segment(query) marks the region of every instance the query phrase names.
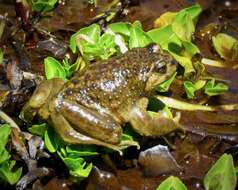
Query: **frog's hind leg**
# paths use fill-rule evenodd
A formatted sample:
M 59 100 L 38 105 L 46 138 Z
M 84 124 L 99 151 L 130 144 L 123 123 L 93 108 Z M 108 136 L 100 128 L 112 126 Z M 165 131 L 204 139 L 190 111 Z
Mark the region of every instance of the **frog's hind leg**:
M 122 131 L 122 129 L 119 123 L 114 120 L 111 116 L 105 113 L 101 113 L 100 110 L 98 111 L 80 104 L 67 99 L 61 99 L 59 96 L 55 101 L 55 106 L 54 106 L 59 113 L 63 115 L 66 120 L 70 123 L 75 130 L 94 138 L 111 144 L 119 144 L 121 139 Z
M 181 130 L 181 128 L 178 123 L 175 120 L 171 119 L 161 116 L 156 116 L 154 117 L 150 115 L 149 114 L 146 110 L 147 105 L 148 103 L 148 99 L 146 98 L 141 98 L 132 108 L 129 115 L 129 120 L 134 130 L 138 132 L 141 135 L 145 136 L 158 137 L 162 135 L 165 135 L 179 129 Z
M 118 153 L 122 154 L 121 147 L 116 145 L 114 145 L 98 140 L 82 134 L 71 127 L 70 123 L 64 118 L 64 116 L 59 113 L 55 110 L 51 110 L 51 120 L 53 125 L 55 129 L 59 134 L 64 141 L 71 144 L 93 144 L 103 146 L 114 150 L 120 152 Z

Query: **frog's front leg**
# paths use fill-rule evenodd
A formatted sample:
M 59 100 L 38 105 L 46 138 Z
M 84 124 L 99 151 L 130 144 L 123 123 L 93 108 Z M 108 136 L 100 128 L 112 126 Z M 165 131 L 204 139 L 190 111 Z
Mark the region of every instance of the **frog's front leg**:
M 159 116 L 154 117 L 150 116 L 148 112 L 146 110 L 148 103 L 148 99 L 146 98 L 141 98 L 132 108 L 129 114 L 129 120 L 134 130 L 138 132 L 140 134 L 145 136 L 158 137 L 172 132 L 178 129 L 181 129 L 178 123 L 177 123 L 173 120 L 165 117 Z
M 111 144 L 119 144 L 121 140 L 122 130 L 120 124 L 115 121 L 112 117 L 106 114 L 98 112 L 98 111 L 79 104 L 75 102 L 61 98 L 60 95 L 52 101 L 52 105 L 50 107 L 53 122 L 58 122 L 55 118 L 63 119 L 68 122 L 67 127 L 69 124 L 72 128 L 71 131 L 76 131 L 87 136 L 100 141 Z M 67 132 L 61 131 L 63 132 L 59 134 L 66 133 Z M 57 127 L 58 125 L 53 124 Z M 68 135 L 72 133 L 67 133 Z M 75 134 L 77 133 L 72 132 Z

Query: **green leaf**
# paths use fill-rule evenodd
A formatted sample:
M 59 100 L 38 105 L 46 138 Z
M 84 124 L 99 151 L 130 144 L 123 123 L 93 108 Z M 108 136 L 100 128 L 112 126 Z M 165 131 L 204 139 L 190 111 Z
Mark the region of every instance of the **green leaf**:
M 195 23 L 198 17 L 202 10 L 200 5 L 198 4 L 196 4 L 192 6 L 184 9 L 177 13 L 178 12 L 166 12 L 163 14 L 157 19 L 156 19 L 155 23 L 155 27 L 162 27 L 172 24 L 174 20 L 175 16 L 182 13 L 182 14 L 186 13 L 187 14 L 191 17 L 194 22 Z
M 200 52 L 199 48 L 194 44 L 190 42 L 184 41 L 182 42 L 185 49 L 185 53 L 188 57 L 192 58 L 195 54 L 199 54 Z
M 11 132 L 11 128 L 9 124 L 4 124 L 0 126 L 0 140 L 1 138 L 0 143 L 0 149 L 5 147 L 8 141 L 9 136 Z
M 160 92 L 164 92 L 168 91 L 170 86 L 174 80 L 177 74 L 177 72 L 175 72 L 169 79 L 163 82 L 157 87 L 156 88 L 157 91 Z
M 87 178 L 89 175 L 92 169 L 93 165 L 91 162 L 90 164 L 87 165 L 85 164 L 84 163 L 83 167 L 78 168 L 75 170 L 70 170 L 70 174 L 73 176 L 78 177 Z
M 124 140 L 130 141 L 133 141 L 133 137 L 131 135 L 124 133 L 123 133 L 121 138 L 122 142 Z
M 130 29 L 130 33 L 129 46 L 130 49 L 137 47 L 144 47 L 151 43 L 152 43 L 152 41 L 148 34 L 142 30 L 142 28 L 137 25 L 139 24 L 137 24 L 133 25 Z
M 29 132 L 33 134 L 38 135 L 42 137 L 43 137 L 48 127 L 46 123 L 41 123 L 43 124 L 37 124 L 33 125 L 29 128 L 28 129 Z
M 100 55 L 103 55 L 104 51 L 100 46 L 99 44 L 93 44 L 81 43 L 84 44 L 81 49 L 80 51 L 83 56 L 84 59 L 88 61 L 94 60 L 96 57 L 97 59 L 100 58 Z
M 93 156 L 98 155 L 98 152 L 96 151 L 97 147 L 93 145 L 68 145 L 70 146 L 66 146 L 66 150 L 67 154 L 68 154 L 72 155 L 70 154 L 76 155 L 80 157 L 87 156 Z
M 114 36 L 108 33 L 104 33 L 100 38 L 99 43 L 100 49 L 104 50 L 103 51 L 101 55 L 100 54 L 101 59 L 107 59 L 113 55 L 113 54 L 117 52 L 116 48 L 114 47 L 116 47 L 115 38 Z
M 14 164 L 15 166 L 15 161 L 7 161 L 3 163 L 0 166 L 0 178 L 9 183 L 12 185 L 16 183 L 20 179 L 22 172 L 22 168 L 19 168 L 15 170 L 13 170 Z
M 194 33 L 195 29 L 195 27 L 192 18 L 187 12 L 183 11 L 176 15 L 172 24 L 172 29 L 181 40 L 186 41 L 191 41 L 192 34 Z
M 195 94 L 195 92 L 199 90 L 204 87 L 204 86 L 206 83 L 206 81 L 202 80 L 197 81 L 194 85 L 191 81 L 184 81 L 183 86 L 184 84 L 184 88 L 188 98 L 190 99 L 194 98 Z
M 206 190 L 235 190 L 237 180 L 236 173 L 234 165 L 232 156 L 227 154 L 223 154 L 210 169 L 207 173 L 204 178 L 204 185 Z
M 159 185 L 156 190 L 187 190 L 187 188 L 184 184 L 179 178 L 174 176 L 170 176 Z
M 208 81 L 204 88 L 206 89 L 204 90 L 205 94 L 210 95 L 208 96 L 213 96 L 218 95 L 225 92 L 229 89 L 227 85 L 223 83 L 215 83 L 215 80 L 210 80 L 212 81 Z
M 47 149 L 48 149 L 50 153 L 54 153 L 59 149 L 61 148 L 63 144 L 64 144 L 62 140 L 59 136 L 52 128 L 53 127 L 49 127 L 45 132 L 44 135 L 45 145 Z
M 147 32 L 147 33 L 154 42 L 159 44 L 163 49 L 169 51 L 172 55 L 180 64 L 180 65 L 184 67 L 184 73 L 186 74 L 195 71 L 191 58 L 196 54 L 201 52 L 197 47 L 197 46 L 191 43 L 191 38 L 192 34 L 195 30 L 195 23 L 197 18 L 201 11 L 201 7 L 197 4 L 182 10 L 175 15 L 174 13 L 168 14 L 168 18 L 170 19 L 170 23 L 165 24 L 165 26 L 160 28 L 154 29 Z
M 10 159 L 10 157 L 11 157 L 9 153 L 5 148 L 1 148 L 0 153 L 0 164 L 1 164 Z
M 101 30 L 99 25 L 97 24 L 93 24 L 89 26 L 81 29 L 77 32 L 71 36 L 70 41 L 70 45 L 69 45 L 73 53 L 76 53 L 78 49 L 83 48 L 84 48 L 85 44 L 96 44 L 98 41 L 100 37 Z M 82 41 L 86 41 L 88 43 L 82 43 Z M 82 52 L 81 53 L 82 55 Z
M 173 12 L 167 12 L 163 13 L 160 17 L 156 19 L 154 23 L 155 27 L 158 28 L 166 26 L 171 24 L 173 20 L 177 13 Z
M 200 5 L 198 4 L 194 4 L 194 5 L 189 7 L 182 10 L 180 11 L 183 11 L 189 14 L 193 20 L 195 23 L 198 17 L 202 11 L 202 9 Z
M 195 94 L 195 93 L 197 90 L 194 84 L 190 81 L 184 81 L 184 83 L 183 83 L 186 94 L 189 99 L 190 99 L 194 98 Z
M 134 27 L 138 27 L 142 29 L 143 31 L 142 25 L 140 21 L 136 20 L 132 25 Z
M 70 42 L 70 46 L 73 52 L 75 53 L 77 51 L 77 47 L 79 49 L 82 55 L 85 60 L 90 61 L 96 59 L 107 59 L 115 53 L 117 52 L 115 40 L 115 36 L 110 33 L 111 32 L 105 33 L 101 36 L 100 35 L 101 31 L 99 25 L 95 24 L 93 24 L 88 27 L 84 28 L 83 28 L 78 32 L 75 34 L 71 36 Z
M 184 67 L 185 73 L 186 74 L 194 71 L 194 70 L 190 55 L 189 57 L 184 55 L 182 55 L 183 49 L 183 43 L 173 31 L 171 25 L 169 25 L 162 28 L 157 29 L 153 29 L 147 32 L 147 33 L 153 41 L 154 42 L 158 44 L 162 47 L 162 49 L 169 51 L 169 52 L 180 64 L 180 65 Z M 194 46 L 191 47 L 195 48 Z M 195 50 L 194 48 L 193 53 Z
M 11 132 L 11 128 L 10 125 L 6 124 L 4 124 L 0 126 L 0 140 L 1 138 L 0 145 L 0 164 L 8 160 L 9 158 L 10 160 L 10 155 L 6 149 L 5 147 L 8 142 L 9 136 Z
M 148 35 L 153 41 L 154 42 L 160 45 L 163 49 L 168 51 L 169 49 L 169 44 L 173 43 L 180 47 L 182 47 L 182 45 L 181 41 L 173 31 L 171 25 L 169 25 L 161 28 L 153 29 L 147 32 Z
M 21 175 L 22 171 L 22 168 L 18 168 L 16 171 L 12 171 L 13 168 L 15 164 L 15 161 L 10 161 L 10 155 L 8 151 L 6 150 L 5 146 L 7 145 L 9 137 L 11 132 L 11 128 L 9 124 L 4 124 L 0 126 L 0 140 L 1 138 L 0 145 L 0 178 L 5 181 L 11 184 L 12 185 L 16 183 L 19 179 Z
M 201 12 L 201 7 L 197 4 L 195 4 L 195 5 L 182 10 L 174 17 L 172 24 L 172 29 L 177 35 L 180 39 L 184 41 L 191 42 L 191 37 L 195 30 L 195 24 L 198 16 Z
M 111 32 L 118 33 L 124 35 L 128 37 L 130 36 L 130 32 L 131 24 L 126 22 L 116 22 L 118 23 L 113 23 L 108 25 L 107 27 L 113 31 Z
M 84 159 L 80 157 L 76 154 L 63 155 L 61 152 L 58 152 L 59 155 L 67 167 L 70 171 L 70 174 L 76 177 L 84 177 L 82 178 L 88 177 L 88 175 L 90 174 L 93 165 L 91 163 L 87 165 L 87 164 L 84 160 Z
M 44 61 L 45 75 L 47 80 L 54 78 L 59 78 L 66 79 L 66 73 L 63 67 L 59 61 L 52 57 L 48 57 L 44 59 Z
M 217 52 L 223 59 L 230 60 L 234 61 L 238 59 L 238 40 L 233 37 L 228 35 L 224 33 L 220 33 L 212 37 L 213 46 Z
M 66 73 L 67 78 L 70 78 L 74 72 L 78 70 L 81 65 L 83 61 L 82 59 L 78 58 L 77 59 L 75 62 L 76 63 L 70 64 L 69 63 L 68 58 L 65 58 L 63 61 L 63 65 L 64 65 L 63 67 Z
M 191 60 L 191 58 L 181 55 L 174 53 L 170 51 L 170 52 L 174 58 L 178 61 L 180 65 L 184 67 L 184 74 L 186 75 L 188 73 L 194 72 L 195 70 L 193 66 L 193 64 Z
M 45 12 L 49 11 L 53 9 L 58 0 L 30 0 L 30 2 L 34 11 L 41 12 Z

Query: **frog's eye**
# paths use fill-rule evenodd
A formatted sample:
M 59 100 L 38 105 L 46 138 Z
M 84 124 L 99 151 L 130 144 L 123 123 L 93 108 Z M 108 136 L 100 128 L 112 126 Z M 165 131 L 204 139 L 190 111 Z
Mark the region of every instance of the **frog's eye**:
M 166 66 L 166 62 L 162 59 L 157 61 L 156 61 L 154 69 L 154 72 L 162 73 L 166 73 L 167 67 Z

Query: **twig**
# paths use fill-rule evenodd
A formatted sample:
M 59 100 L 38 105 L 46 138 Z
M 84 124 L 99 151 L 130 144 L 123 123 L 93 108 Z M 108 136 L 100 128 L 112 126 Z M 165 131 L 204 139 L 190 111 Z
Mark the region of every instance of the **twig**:
M 20 129 L 18 125 L 16 124 L 14 120 L 1 110 L 0 111 L 0 118 L 10 125 L 10 126 L 16 128 L 19 132 L 20 130 Z

